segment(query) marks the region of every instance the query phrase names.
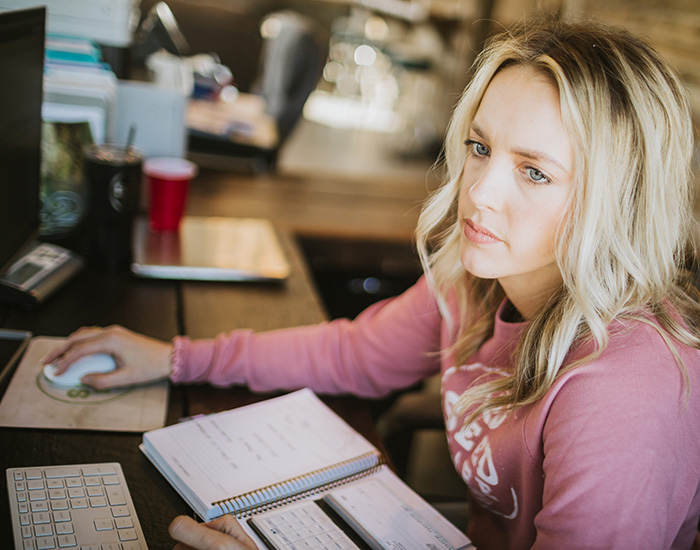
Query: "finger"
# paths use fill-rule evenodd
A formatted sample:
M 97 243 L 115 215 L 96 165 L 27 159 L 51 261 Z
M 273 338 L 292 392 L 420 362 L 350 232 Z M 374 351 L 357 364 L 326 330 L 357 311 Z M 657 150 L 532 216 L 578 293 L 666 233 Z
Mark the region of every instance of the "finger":
M 238 541 L 251 550 L 257 550 L 257 546 L 240 525 L 240 523 L 232 515 L 224 515 L 206 524 L 209 527 L 219 530 L 232 536 Z
M 77 361 L 85 357 L 99 353 L 106 353 L 112 355 L 118 367 L 122 364 L 117 354 L 111 353 L 111 347 L 108 342 L 99 337 L 94 337 L 91 339 L 85 340 L 71 347 L 61 356 L 54 362 L 55 366 L 55 374 L 59 375 Z
M 212 548 L 216 548 L 220 550 L 243 550 L 248 548 L 235 537 L 220 531 L 209 524 L 201 524 L 186 516 L 178 516 L 171 523 L 169 529 L 170 536 L 175 540 L 201 550 L 206 550 Z
M 118 368 L 110 373 L 98 373 L 92 374 L 88 373 L 81 378 L 81 383 L 99 390 L 120 387 L 130 386 L 139 381 L 135 379 L 133 371 L 126 368 Z
M 51 364 L 64 355 L 72 348 L 85 340 L 94 338 L 102 333 L 102 329 L 98 327 L 83 327 L 69 336 L 66 340 L 62 342 L 51 350 L 47 354 L 42 360 L 42 364 Z

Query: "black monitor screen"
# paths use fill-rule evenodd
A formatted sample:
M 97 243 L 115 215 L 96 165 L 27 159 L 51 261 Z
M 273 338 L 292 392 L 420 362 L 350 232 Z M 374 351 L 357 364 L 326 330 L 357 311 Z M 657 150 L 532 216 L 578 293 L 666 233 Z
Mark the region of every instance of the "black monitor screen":
M 45 20 L 45 7 L 35 8 L 0 12 L 0 275 L 18 257 L 25 247 L 37 237 L 39 226 L 39 189 L 40 181 L 41 117 Z

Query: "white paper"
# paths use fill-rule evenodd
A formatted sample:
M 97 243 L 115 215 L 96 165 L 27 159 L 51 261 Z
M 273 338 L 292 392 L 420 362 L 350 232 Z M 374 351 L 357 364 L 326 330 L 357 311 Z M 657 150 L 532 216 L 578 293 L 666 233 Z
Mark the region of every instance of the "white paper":
M 241 408 L 211 415 L 144 434 L 144 444 L 150 452 L 146 453 L 149 457 L 167 466 L 183 483 L 171 479 L 173 485 L 185 485 L 206 504 L 234 497 L 375 451 L 375 447 L 331 411 L 309 389 L 296 392 Z
M 325 498 L 353 527 L 369 536 L 362 537 L 375 549 L 392 550 L 460 550 L 473 547 L 465 535 L 390 471 L 384 468 L 376 474 L 334 490 Z
M 401 480 L 387 466 L 383 466 L 373 474 L 329 490 L 323 498 L 345 521 L 358 536 L 363 539 L 372 550 L 468 550 L 474 548 L 469 538 Z M 297 550 L 316 545 L 319 536 L 336 538 L 337 529 L 330 517 L 321 514 L 321 520 L 316 517 L 320 511 L 312 500 L 308 498 L 299 502 L 257 514 L 242 524 L 247 533 L 264 549 L 265 544 L 247 522 L 254 522 L 272 544 L 279 550 Z M 360 549 L 354 544 L 334 539 L 332 547 Z

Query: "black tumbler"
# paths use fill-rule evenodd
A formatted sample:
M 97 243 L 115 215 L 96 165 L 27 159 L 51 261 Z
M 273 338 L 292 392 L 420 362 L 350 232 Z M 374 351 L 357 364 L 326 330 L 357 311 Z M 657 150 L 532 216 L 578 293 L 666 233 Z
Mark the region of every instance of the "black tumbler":
M 132 231 L 134 220 L 138 212 L 141 194 L 143 154 L 133 147 L 113 144 L 95 144 L 85 148 L 85 168 L 84 172 L 87 184 L 88 208 L 86 219 L 87 254 L 89 263 L 110 270 L 116 270 L 129 267 L 132 257 Z

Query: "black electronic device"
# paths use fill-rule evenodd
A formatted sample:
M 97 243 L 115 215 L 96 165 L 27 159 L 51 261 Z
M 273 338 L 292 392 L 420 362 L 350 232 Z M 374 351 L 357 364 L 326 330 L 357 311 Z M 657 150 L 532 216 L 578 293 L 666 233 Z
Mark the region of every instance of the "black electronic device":
M 24 9 L 0 11 L 0 74 L 2 78 L 0 89 L 0 303 L 33 304 L 41 302 L 80 268 L 83 262 L 77 255 L 61 247 L 45 243 L 36 243 L 39 235 L 41 141 L 45 29 L 46 7 Z

